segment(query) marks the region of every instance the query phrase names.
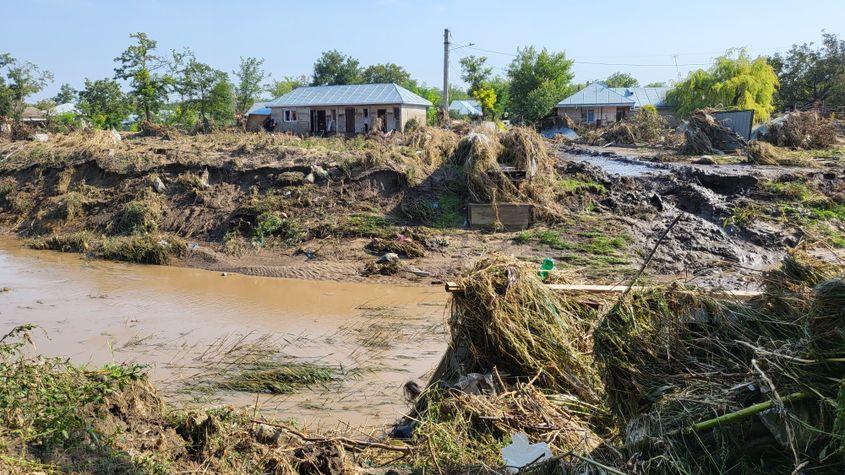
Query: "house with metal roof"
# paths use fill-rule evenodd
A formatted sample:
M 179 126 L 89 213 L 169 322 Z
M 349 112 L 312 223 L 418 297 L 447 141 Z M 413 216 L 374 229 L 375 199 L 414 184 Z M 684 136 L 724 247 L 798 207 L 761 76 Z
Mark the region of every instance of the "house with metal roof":
M 396 130 L 401 131 L 410 120 L 415 119 L 421 124 L 425 124 L 427 108 L 433 105 L 427 100 L 396 84 L 361 84 L 305 87 L 298 88 L 266 104 L 271 111 L 271 116 L 277 123 L 276 130 L 300 134 L 328 134 L 339 133 L 348 134 L 365 133 L 371 130 L 392 131 Z
M 556 107 L 558 116 L 567 116 L 577 122 L 593 124 L 600 126 L 619 121 L 646 105 L 653 105 L 660 114 L 666 116 L 670 121 L 674 119 L 673 111 L 666 101 L 666 96 L 670 87 L 646 87 L 610 88 L 600 82 L 593 82 L 583 89 L 560 101 Z
M 461 116 L 472 117 L 480 117 L 483 115 L 481 106 L 479 101 L 475 100 L 455 100 L 450 103 L 449 110 L 451 112 Z
M 266 102 L 256 102 L 249 108 L 245 114 L 246 121 L 245 126 L 246 130 L 251 131 L 256 131 L 261 130 L 265 120 L 270 116 L 272 112 L 270 108 L 266 106 Z

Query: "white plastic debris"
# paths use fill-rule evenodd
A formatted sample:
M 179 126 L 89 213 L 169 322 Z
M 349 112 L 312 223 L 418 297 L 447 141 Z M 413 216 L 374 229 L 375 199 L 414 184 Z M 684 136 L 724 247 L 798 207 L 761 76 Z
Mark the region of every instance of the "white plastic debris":
M 510 473 L 514 474 L 518 473 L 520 469 L 528 465 L 552 458 L 552 452 L 548 445 L 544 442 L 533 444 L 529 443 L 528 437 L 525 433 L 519 432 L 512 435 L 512 443 L 506 446 L 501 449 L 502 457 L 505 465 Z

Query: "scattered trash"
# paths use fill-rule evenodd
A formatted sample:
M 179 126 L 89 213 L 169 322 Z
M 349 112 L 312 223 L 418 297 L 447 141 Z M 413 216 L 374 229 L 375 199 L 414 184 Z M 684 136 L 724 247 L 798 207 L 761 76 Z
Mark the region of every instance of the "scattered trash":
M 398 254 L 390 252 L 391 253 L 386 253 L 381 256 L 377 261 L 378 263 L 393 262 L 398 262 L 399 258 Z
M 535 444 L 530 443 L 526 434 L 520 432 L 511 435 L 512 443 L 506 446 L 501 449 L 502 457 L 505 465 L 509 473 L 516 474 L 523 468 L 529 465 L 546 460 L 550 459 L 552 456 L 551 450 L 547 444 L 543 442 Z
M 190 243 L 189 246 L 190 249 L 193 250 L 198 250 L 200 249 L 200 245 L 197 243 Z
M 161 193 L 167 192 L 166 191 L 166 187 L 164 183 L 161 179 L 161 178 L 157 176 L 152 180 L 153 182 L 153 186 L 156 192 Z
M 226 272 L 222 272 L 220 275 L 224 277 L 228 276 L 228 273 Z
M 49 138 L 48 134 L 44 133 L 36 133 L 32 135 L 32 140 L 36 142 L 46 142 L 50 139 Z
M 538 275 L 545 281 L 549 275 L 549 271 L 554 270 L 555 266 L 555 261 L 551 258 L 545 258 L 542 263 Z

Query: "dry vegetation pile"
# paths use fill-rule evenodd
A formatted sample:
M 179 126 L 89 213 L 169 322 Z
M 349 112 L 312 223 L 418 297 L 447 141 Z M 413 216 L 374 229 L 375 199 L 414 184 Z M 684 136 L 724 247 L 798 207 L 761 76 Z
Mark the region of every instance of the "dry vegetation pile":
M 814 111 L 808 112 L 794 112 L 773 121 L 769 124 L 765 140 L 777 146 L 801 149 L 822 149 L 830 147 L 836 143 L 837 129 L 832 120 L 824 118 Z
M 684 134 L 685 142 L 682 152 L 686 154 L 696 155 L 703 154 L 715 154 L 720 155 L 744 150 L 747 144 L 745 140 L 735 132 L 721 124 L 706 110 L 696 110 L 688 120 Z
M 630 293 L 610 309 L 594 328 L 596 310 L 550 291 L 540 282 L 536 269 L 512 259 L 493 257 L 483 261 L 460 283 L 464 291 L 453 296 L 452 341 L 428 391 L 418 400 L 417 444 L 449 435 L 460 444 L 433 446 L 441 462 L 463 460 L 462 451 L 479 451 L 482 460 L 495 458 L 478 446 L 500 448 L 517 429 L 530 433 L 532 442 L 545 441 L 553 445 L 561 458 L 549 463 L 565 473 L 601 473 L 601 467 L 614 467 L 621 473 L 787 473 L 797 469 L 837 472 L 845 468 L 845 385 L 845 286 L 842 268 L 797 252 L 764 276 L 765 292 L 750 301 L 711 297 L 694 289 L 671 287 Z M 533 416 L 546 419 L 549 432 L 525 430 Z M 544 402 L 523 403 L 527 386 L 541 391 Z M 554 417 L 558 410 L 569 415 L 568 424 Z M 486 383 L 468 387 L 467 380 L 478 380 L 484 374 Z M 491 416 L 493 406 L 502 412 Z

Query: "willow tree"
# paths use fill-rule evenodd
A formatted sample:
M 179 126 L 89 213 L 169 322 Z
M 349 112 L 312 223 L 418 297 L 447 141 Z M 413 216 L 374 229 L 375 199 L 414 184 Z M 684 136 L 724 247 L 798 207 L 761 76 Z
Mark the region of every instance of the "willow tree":
M 676 109 L 679 116 L 687 117 L 695 110 L 708 107 L 732 110 L 755 110 L 755 121 L 766 121 L 775 107 L 773 97 L 779 85 L 775 71 L 765 58 L 761 57 L 752 60 L 745 49 L 728 50 L 726 55 L 716 58 L 714 65 L 706 70 L 701 69 L 691 72 L 685 80 L 677 84 L 667 95 L 667 102 Z

